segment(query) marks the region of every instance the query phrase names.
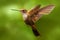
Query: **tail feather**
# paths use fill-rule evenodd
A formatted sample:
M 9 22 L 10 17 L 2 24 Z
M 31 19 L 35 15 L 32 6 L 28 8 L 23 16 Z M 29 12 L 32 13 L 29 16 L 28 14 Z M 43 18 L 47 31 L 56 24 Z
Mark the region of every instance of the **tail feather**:
M 40 34 L 36 28 L 35 25 L 32 25 L 32 30 L 35 36 L 40 36 Z

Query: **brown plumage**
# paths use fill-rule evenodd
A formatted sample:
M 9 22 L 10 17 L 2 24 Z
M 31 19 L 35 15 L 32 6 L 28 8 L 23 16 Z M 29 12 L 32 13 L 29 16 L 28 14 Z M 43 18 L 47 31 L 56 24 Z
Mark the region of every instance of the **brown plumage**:
M 25 21 L 26 24 L 31 26 L 32 30 L 35 35 L 35 36 L 39 36 L 40 34 L 36 28 L 35 24 L 32 20 L 32 19 L 28 17 Z
M 22 13 L 24 22 L 28 25 L 30 25 L 34 34 L 36 35 L 34 36 L 39 36 L 40 34 L 38 30 L 36 29 L 35 22 L 37 21 L 44 15 L 50 14 L 50 12 L 56 7 L 53 5 L 49 5 L 45 7 L 41 8 L 40 9 L 40 5 L 38 5 L 36 6 L 30 10 L 27 11 L 26 9 L 18 10 L 19 11 Z
M 41 8 L 40 9 L 40 5 L 35 6 L 33 9 L 32 9 L 28 11 L 24 9 L 19 11 L 22 12 L 24 21 L 26 24 L 31 26 L 32 30 L 35 35 L 35 36 L 39 36 L 40 34 L 38 30 L 36 29 L 35 22 L 39 20 L 43 15 L 48 14 L 53 10 L 55 6 L 53 5 L 49 5 L 45 7 Z

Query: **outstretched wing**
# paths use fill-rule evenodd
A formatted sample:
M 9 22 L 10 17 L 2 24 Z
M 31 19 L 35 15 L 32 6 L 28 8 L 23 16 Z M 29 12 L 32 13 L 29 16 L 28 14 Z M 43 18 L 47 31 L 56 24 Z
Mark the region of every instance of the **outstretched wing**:
M 32 15 L 39 10 L 40 6 L 41 5 L 38 5 L 36 6 L 27 12 L 27 15 L 31 16 Z
M 56 7 L 53 5 L 48 5 L 48 6 L 41 8 L 38 12 L 32 19 L 34 22 L 38 21 L 43 15 L 50 14 L 51 11 L 52 13 L 52 10 Z

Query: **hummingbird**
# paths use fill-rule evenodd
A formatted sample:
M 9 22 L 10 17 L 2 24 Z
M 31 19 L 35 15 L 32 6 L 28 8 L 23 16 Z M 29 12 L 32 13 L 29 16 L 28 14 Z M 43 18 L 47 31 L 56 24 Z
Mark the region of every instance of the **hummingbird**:
M 21 12 L 23 17 L 24 22 L 31 27 L 33 32 L 35 36 L 40 36 L 40 33 L 36 27 L 35 23 L 44 15 L 46 15 L 50 14 L 55 7 L 55 5 L 49 5 L 41 8 L 41 5 L 36 5 L 36 6 L 29 10 L 24 9 L 18 10 L 12 9 L 12 10 Z

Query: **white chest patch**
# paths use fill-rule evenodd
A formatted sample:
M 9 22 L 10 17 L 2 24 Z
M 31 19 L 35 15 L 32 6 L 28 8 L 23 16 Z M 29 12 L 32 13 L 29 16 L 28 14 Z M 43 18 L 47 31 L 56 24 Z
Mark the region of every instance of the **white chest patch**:
M 27 16 L 26 14 L 23 14 L 23 18 L 24 20 L 28 17 Z

